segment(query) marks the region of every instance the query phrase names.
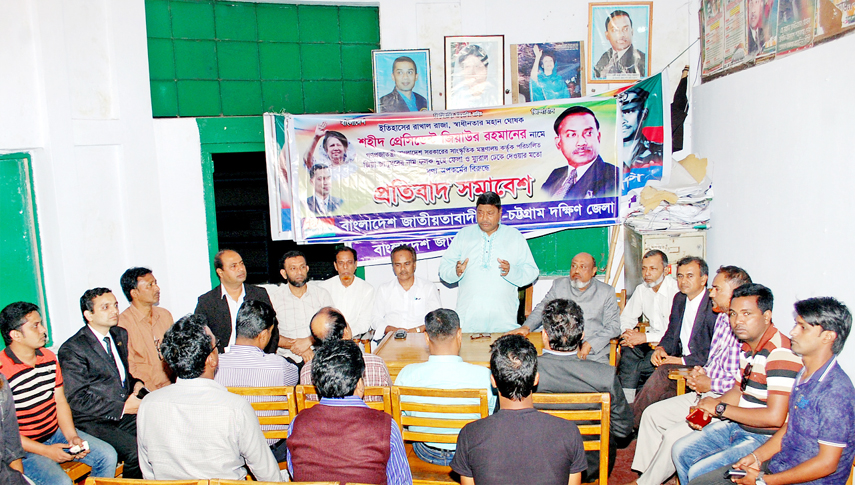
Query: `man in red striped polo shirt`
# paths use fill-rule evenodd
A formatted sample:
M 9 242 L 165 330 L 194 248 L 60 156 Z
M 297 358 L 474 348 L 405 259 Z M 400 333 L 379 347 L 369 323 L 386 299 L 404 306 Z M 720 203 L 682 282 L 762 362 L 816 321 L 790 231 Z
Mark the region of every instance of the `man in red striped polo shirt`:
M 117 460 L 116 451 L 107 443 L 75 429 L 70 408 L 64 395 L 62 373 L 55 355 L 49 350 L 44 348 L 47 332 L 36 305 L 25 302 L 17 302 L 9 305 L 0 312 L 0 332 L 7 347 L 0 355 L 0 370 L 8 379 L 14 398 L 23 447 L 26 452 L 23 462 L 25 475 L 39 485 L 73 485 L 58 463 L 74 460 L 82 461 L 92 467 L 91 477 L 114 477 Z M 85 447 L 85 442 L 89 449 L 72 454 L 69 448 L 74 446 Z

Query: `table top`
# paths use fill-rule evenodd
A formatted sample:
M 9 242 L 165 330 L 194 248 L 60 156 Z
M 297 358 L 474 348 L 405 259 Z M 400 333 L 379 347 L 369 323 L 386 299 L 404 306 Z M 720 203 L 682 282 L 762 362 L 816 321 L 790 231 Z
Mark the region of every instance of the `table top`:
M 429 352 L 426 335 L 422 333 L 408 333 L 406 339 L 393 339 L 393 332 L 389 332 L 383 339 L 374 353 L 383 358 L 389 366 L 402 367 L 407 364 L 428 361 Z M 490 353 L 490 345 L 504 333 L 491 333 L 489 338 L 471 339 L 472 335 L 485 335 L 464 333 L 460 354 L 464 361 L 475 364 L 489 367 Z M 533 332 L 528 335 L 528 339 L 534 344 L 539 354 L 542 354 L 542 345 L 541 332 Z

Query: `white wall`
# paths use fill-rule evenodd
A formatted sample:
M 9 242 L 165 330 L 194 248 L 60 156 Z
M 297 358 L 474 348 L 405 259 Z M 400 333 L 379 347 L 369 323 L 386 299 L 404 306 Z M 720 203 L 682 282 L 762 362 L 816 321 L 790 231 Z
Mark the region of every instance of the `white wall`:
M 711 268 L 724 264 L 734 264 L 745 268 L 755 281 L 770 287 L 776 296 L 774 320 L 779 328 L 789 331 L 793 323 L 793 304 L 796 300 L 814 296 L 835 296 L 855 311 L 855 288 L 851 255 L 854 237 L 855 203 L 852 198 L 852 182 L 855 178 L 855 164 L 852 159 L 851 142 L 855 128 L 849 96 L 855 72 L 852 54 L 855 49 L 855 34 L 845 37 L 694 88 L 694 147 L 697 154 L 715 162 L 712 226 L 708 240 L 708 257 Z M 851 376 L 855 370 L 855 347 L 849 343 L 840 359 Z
M 32 155 L 47 297 L 54 342 L 59 345 L 82 325 L 78 300 L 85 289 L 101 285 L 112 288 L 124 307 L 118 278 L 127 267 L 140 265 L 152 268 L 163 287 L 163 307 L 187 309 L 186 301 L 190 283 L 201 274 L 208 288 L 207 249 L 201 195 L 201 176 L 188 178 L 186 169 L 170 166 L 170 158 L 158 158 L 151 108 L 143 0 L 21 0 L 0 3 L 0 59 L 5 73 L 0 78 L 0 152 L 27 151 Z M 188 147 L 196 146 L 192 166 L 201 173 L 197 129 L 195 139 L 184 137 Z M 188 267 L 196 254 L 202 255 L 202 269 Z M 202 221 L 201 236 L 193 222 Z M 177 211 L 182 207 L 191 207 L 193 212 Z

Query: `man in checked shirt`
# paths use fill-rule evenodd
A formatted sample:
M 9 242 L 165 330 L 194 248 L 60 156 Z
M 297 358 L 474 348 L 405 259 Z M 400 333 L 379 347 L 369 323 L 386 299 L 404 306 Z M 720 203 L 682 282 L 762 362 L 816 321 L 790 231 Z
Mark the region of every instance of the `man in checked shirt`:
M 691 371 L 687 384 L 694 392 L 676 396 L 653 404 L 644 411 L 638 433 L 638 441 L 632 467 L 643 474 L 629 485 L 661 485 L 676 471 L 670 455 L 673 443 L 692 432 L 685 420 L 691 408 L 703 396 L 720 396 L 732 386 L 739 367 L 739 343 L 732 331 L 728 314 L 733 290 L 744 284 L 752 282 L 750 276 L 741 268 L 734 266 L 722 266 L 718 270 L 710 289 L 710 298 L 713 302 L 713 310 L 718 313 L 707 363 L 703 368 L 697 366 Z

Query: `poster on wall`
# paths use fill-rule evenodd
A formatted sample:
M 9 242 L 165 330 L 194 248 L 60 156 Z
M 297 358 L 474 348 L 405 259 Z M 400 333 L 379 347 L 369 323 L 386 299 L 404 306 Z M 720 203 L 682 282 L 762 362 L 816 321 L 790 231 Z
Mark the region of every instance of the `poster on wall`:
M 513 103 L 582 97 L 585 90 L 583 70 L 583 41 L 531 44 L 511 44 L 511 66 L 513 93 Z
M 375 113 L 394 112 L 430 111 L 432 107 L 431 95 L 430 54 L 428 48 L 418 50 L 396 50 L 388 51 L 372 50 L 372 59 L 374 86 Z
M 702 75 L 707 76 L 722 70 L 724 63 L 724 40 L 722 0 L 703 0 L 701 12 L 702 24 L 702 34 L 704 38 L 703 47 L 703 54 Z
M 724 0 L 726 4 L 724 15 L 724 58 L 723 62 L 726 68 L 733 67 L 743 63 L 747 60 L 747 40 L 746 27 L 745 0 Z
M 625 2 L 621 3 L 589 3 L 588 65 L 591 66 L 588 82 L 599 83 L 628 82 L 644 78 L 650 74 L 650 51 L 653 2 Z
M 785 54 L 811 46 L 815 29 L 815 0 L 778 0 L 777 55 Z
M 504 35 L 494 35 L 490 36 L 445 36 L 445 75 L 446 109 L 462 109 L 488 107 L 504 105 Z
M 270 206 L 271 236 L 273 240 L 284 240 L 293 238 L 292 225 L 290 167 L 287 150 L 283 148 L 287 145 L 284 117 L 271 114 L 264 114 L 263 119 L 267 173 L 269 201 Z
M 855 28 L 855 0 L 816 0 L 816 24 L 815 28 L 814 41 L 817 42 L 829 37 L 837 35 L 847 30 Z
M 617 116 L 617 101 L 611 97 L 531 103 L 499 108 L 455 111 L 382 114 L 318 115 L 274 115 L 285 123 L 291 179 L 293 236 L 297 242 L 338 242 L 453 235 L 463 226 L 475 224 L 475 199 L 487 190 L 498 193 L 503 203 L 503 223 L 527 230 L 608 225 L 616 223 L 620 178 Z
M 773 55 L 777 52 L 777 40 L 778 0 L 747 0 L 746 16 L 747 20 L 748 54 L 749 58 L 761 59 Z

